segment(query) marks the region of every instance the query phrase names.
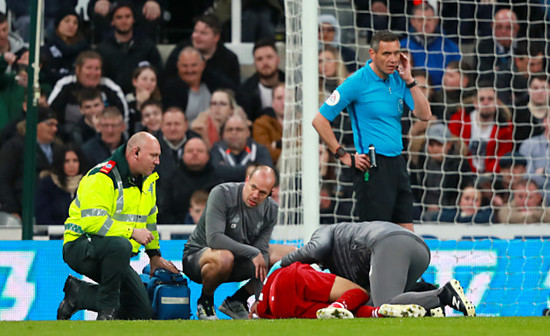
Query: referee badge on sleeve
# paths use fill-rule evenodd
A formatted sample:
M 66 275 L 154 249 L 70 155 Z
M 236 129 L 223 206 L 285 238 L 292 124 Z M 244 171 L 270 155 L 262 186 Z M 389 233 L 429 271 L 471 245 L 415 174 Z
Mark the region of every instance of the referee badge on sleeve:
M 338 91 L 336 90 L 334 90 L 331 95 L 330 95 L 326 101 L 326 104 L 330 106 L 334 106 L 335 105 L 339 102 L 340 98 L 340 95 Z

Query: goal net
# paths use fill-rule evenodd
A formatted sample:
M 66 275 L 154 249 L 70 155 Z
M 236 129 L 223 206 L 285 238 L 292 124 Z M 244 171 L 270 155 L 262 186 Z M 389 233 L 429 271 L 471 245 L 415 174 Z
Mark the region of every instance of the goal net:
M 414 200 L 415 231 L 426 238 L 436 238 L 428 243 L 432 252 L 432 261 L 425 278 L 430 282 L 443 283 L 453 277 L 460 280 L 482 315 L 540 315 L 550 295 L 549 227 L 550 217 L 547 179 L 550 167 L 547 132 L 550 91 L 547 60 L 550 47 L 550 11 L 544 1 L 433 1 L 319 0 L 314 6 L 314 19 L 304 19 L 304 1 L 286 0 L 286 93 L 283 150 L 280 160 L 280 217 L 274 238 L 299 244 L 309 239 L 308 233 L 320 225 L 358 220 L 357 210 L 361 205 L 355 202 L 351 170 L 337 161 L 317 141 L 306 143 L 312 135 L 304 136 L 304 130 L 312 128 L 310 120 L 317 110 L 305 108 L 305 104 L 315 102 L 317 109 L 338 85 L 369 59 L 369 42 L 376 30 L 389 29 L 399 36 L 402 49 L 413 61 L 414 75 L 428 98 L 434 117 L 429 123 L 419 122 L 409 110 L 404 110 L 402 118 L 403 153 L 407 160 Z M 355 151 L 349 116 L 345 110 L 331 123 L 339 143 L 349 152 Z M 306 56 L 312 38 L 319 57 Z M 317 208 L 312 212 L 303 202 L 315 199 Z M 303 186 L 310 177 L 317 179 L 315 188 Z M 318 160 L 304 160 L 304 155 L 319 153 Z M 315 88 L 305 88 L 312 77 L 318 80 Z M 304 29 L 316 26 L 315 34 L 306 35 Z M 318 72 L 306 68 L 318 61 Z
M 388 27 L 400 37 L 402 48 L 413 61 L 413 71 L 430 102 L 434 119 L 428 123 L 419 121 L 406 108 L 402 117 L 404 154 L 407 159 L 414 198 L 414 223 L 440 222 L 480 224 L 546 222 L 550 217 L 545 208 L 549 200 L 545 195 L 547 159 L 537 154 L 545 127 L 544 117 L 548 108 L 548 83 L 546 57 L 549 45 L 547 38 L 549 34 L 548 7 L 536 2 L 500 1 L 496 4 L 489 1 L 408 1 L 404 2 L 392 1 L 358 1 L 320 0 L 316 7 L 319 37 L 319 81 L 316 90 L 308 96 L 302 84 L 313 75 L 303 73 L 304 66 L 317 60 L 303 57 L 304 43 L 303 27 L 317 24 L 303 21 L 302 1 L 287 0 L 286 5 L 286 75 L 287 93 L 285 109 L 284 146 L 281 162 L 281 222 L 285 225 L 303 225 L 305 220 L 324 224 L 356 220 L 357 206 L 354 200 L 351 169 L 334 160 L 323 146 L 303 147 L 303 130 L 312 127 L 302 119 L 315 111 L 304 110 L 305 101 L 315 99 L 318 107 L 344 79 L 369 59 L 369 42 L 375 31 Z M 304 193 L 313 198 L 318 194 L 302 189 L 302 183 L 313 171 L 319 172 L 319 219 L 312 218 L 303 208 Z M 349 115 L 344 111 L 331 123 L 336 137 L 347 151 L 355 152 Z M 514 191 L 527 190 L 539 218 L 518 218 L 512 208 L 520 205 L 512 202 Z M 470 185 L 474 188 L 476 215 L 466 216 L 460 207 L 460 199 Z M 320 167 L 303 162 L 303 153 L 319 152 Z M 485 110 L 494 115 L 482 123 L 476 121 Z M 528 176 L 528 186 L 511 185 Z M 436 155 L 443 141 L 444 155 Z M 490 104 L 483 99 L 495 99 Z

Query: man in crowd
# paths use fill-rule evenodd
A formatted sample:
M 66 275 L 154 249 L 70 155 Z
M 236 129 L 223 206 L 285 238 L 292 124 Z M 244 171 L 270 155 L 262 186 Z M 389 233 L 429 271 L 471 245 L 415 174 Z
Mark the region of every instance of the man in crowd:
M 78 195 L 69 208 L 69 217 L 65 224 L 63 252 L 63 259 L 73 270 L 94 280 L 97 284 L 82 281 L 70 275 L 64 285 L 65 296 L 57 311 L 57 320 L 68 320 L 77 310 L 86 309 L 98 312 L 97 320 L 128 319 L 151 319 L 153 315 L 152 307 L 146 290 L 140 277 L 130 265 L 130 258 L 138 253 L 141 245 L 145 246 L 145 250 L 150 258 L 151 276 L 158 267 L 178 274 L 177 268 L 170 262 L 161 257 L 158 233 L 156 227 L 157 208 L 156 203 L 155 182 L 158 178 L 158 174 L 152 172 L 159 162 L 160 146 L 155 137 L 145 132 L 140 132 L 131 137 L 128 143 L 118 148 L 108 162 L 89 171 L 79 184 Z
M 254 64 L 256 71 L 252 76 L 245 81 L 239 89 L 237 96 L 237 101 L 243 108 L 247 114 L 249 120 L 253 122 L 261 115 L 261 111 L 265 108 L 271 107 L 272 101 L 272 90 L 280 83 L 284 83 L 285 79 L 284 74 L 279 68 L 280 61 L 274 41 L 262 39 L 256 42 L 253 49 Z
M 25 138 L 24 134 L 25 126 L 25 121 L 18 124 L 16 135 L 3 144 L 0 153 L 0 210 L 11 214 L 19 218 L 22 214 L 23 176 Z M 55 141 L 56 134 L 58 129 L 58 123 L 55 113 L 49 108 L 39 106 L 37 114 L 36 143 L 36 173 L 35 177 L 38 178 L 40 172 L 44 170 L 51 170 L 53 161 L 54 152 L 61 150 Z
M 48 103 L 57 114 L 60 124 L 70 123 L 74 124 L 78 122 L 81 116 L 77 95 L 80 90 L 85 87 L 92 88 L 98 88 L 102 93 L 102 97 L 106 106 L 116 106 L 123 114 L 123 119 L 126 124 L 129 117 L 128 106 L 125 99 L 124 94 L 120 86 L 110 79 L 102 76 L 102 60 L 101 55 L 94 51 L 83 51 L 77 58 L 75 62 L 75 75 L 66 76 L 57 81 L 48 99 Z
M 206 111 L 209 107 L 211 95 L 216 89 L 223 88 L 229 88 L 233 89 L 235 85 L 231 82 L 219 76 L 214 72 L 205 69 L 206 63 L 203 55 L 194 47 L 188 46 L 181 50 L 178 57 L 177 66 L 177 76 L 168 79 L 165 84 L 163 91 L 163 100 L 164 106 L 176 106 L 185 111 L 188 122 L 192 122 L 200 112 Z
M 127 0 L 117 2 L 111 10 L 111 24 L 114 28 L 114 32 L 105 38 L 97 47 L 97 52 L 103 57 L 103 70 L 105 76 L 115 81 L 122 89 L 126 94 L 133 91 L 132 81 L 134 70 L 141 64 L 147 63 L 159 71 L 162 67 L 162 62 L 160 54 L 155 44 L 150 40 L 138 34 L 134 29 L 135 20 L 131 2 Z
M 191 45 L 197 49 L 203 56 L 206 61 L 205 67 L 210 71 L 220 73 L 229 80 L 236 86 L 240 84 L 240 67 L 238 57 L 230 50 L 226 48 L 221 39 L 222 26 L 218 18 L 214 15 L 210 14 L 200 16 L 196 19 L 191 37 L 191 42 L 187 41 L 182 41 L 173 49 L 168 58 L 166 63 L 165 72 L 166 76 L 171 76 L 177 72 L 177 67 L 178 57 L 182 49 L 186 46 Z
M 188 124 L 183 110 L 178 107 L 170 107 L 164 111 L 161 123 L 161 131 L 158 136 L 158 139 L 161 147 L 160 162 L 157 171 L 161 177 L 158 184 L 158 197 L 159 209 L 164 207 L 165 196 L 168 192 L 165 188 L 170 188 L 172 185 L 170 180 L 182 158 L 184 146 L 188 140 L 195 137 L 199 137 L 199 135 L 193 131 L 188 129 Z
M 124 134 L 126 127 L 121 112 L 115 107 L 107 107 L 100 116 L 98 126 L 98 134 L 86 142 L 82 146 L 82 150 L 87 159 L 89 164 L 92 166 L 104 161 L 114 153 L 116 149 L 124 143 L 126 138 Z
M 159 209 L 160 213 L 158 222 L 162 224 L 177 224 L 184 223 L 190 207 L 190 202 L 191 196 L 195 191 L 200 190 L 210 191 L 215 186 L 223 181 L 218 177 L 210 160 L 210 156 L 205 141 L 199 137 L 195 137 L 189 139 L 184 145 L 180 163 L 176 167 L 173 174 L 168 179 L 169 183 L 163 191 L 165 200 Z M 183 188 L 178 188 L 173 186 L 186 186 Z
M 270 154 L 267 148 L 253 140 L 250 136 L 250 130 L 245 116 L 239 114 L 235 114 L 228 119 L 222 128 L 222 140 L 215 143 L 211 150 L 211 158 L 217 173 L 226 182 L 244 182 L 246 169 L 249 162 L 255 162 L 269 166 L 273 166 Z
M 513 130 L 510 120 L 511 117 L 510 112 L 506 107 L 501 105 L 497 97 L 494 86 L 489 82 L 480 82 L 474 99 L 473 110 L 469 108 L 462 109 L 453 114 L 449 123 L 449 129 L 453 135 L 462 139 L 468 148 L 468 158 L 472 171 L 479 173 L 499 171 L 498 159 L 503 155 L 511 151 L 513 147 L 512 134 Z
M 400 41 L 401 47 L 410 51 L 413 60 L 413 64 L 417 67 L 425 68 L 429 73 L 433 85 L 438 87 L 441 83 L 445 67 L 452 61 L 456 61 L 460 60 L 460 51 L 457 44 L 442 33 L 439 24 L 439 19 L 431 5 L 425 2 L 423 2 L 413 8 L 413 14 L 410 20 L 410 28 L 409 35 Z

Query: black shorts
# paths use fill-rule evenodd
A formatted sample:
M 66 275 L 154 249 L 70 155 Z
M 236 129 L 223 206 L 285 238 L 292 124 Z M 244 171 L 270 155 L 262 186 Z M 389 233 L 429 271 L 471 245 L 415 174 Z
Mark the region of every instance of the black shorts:
M 368 181 L 365 177 L 365 173 L 357 169 L 354 170 L 354 186 L 356 197 L 356 206 L 357 212 L 361 221 L 373 221 L 378 220 L 392 222 L 397 224 L 406 223 L 412 223 L 412 217 L 413 199 L 410 184 L 410 180 L 406 165 L 406 161 L 402 155 L 395 157 L 389 157 L 377 154 L 377 167 L 369 170 L 368 177 Z
M 188 254 L 189 253 L 184 254 L 182 262 L 183 268 L 183 272 L 193 281 L 197 283 L 202 283 L 202 278 L 200 264 L 199 262 L 203 254 L 208 247 L 205 247 L 196 253 Z M 235 258 L 233 269 L 230 276 L 225 282 L 239 282 L 255 277 L 255 267 L 251 260 L 246 258 Z

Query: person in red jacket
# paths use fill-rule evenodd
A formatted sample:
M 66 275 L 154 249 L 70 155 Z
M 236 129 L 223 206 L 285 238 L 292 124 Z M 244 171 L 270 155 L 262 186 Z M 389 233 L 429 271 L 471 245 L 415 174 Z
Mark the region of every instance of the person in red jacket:
M 497 98 L 495 89 L 491 83 L 485 82 L 481 82 L 473 103 L 473 110 L 467 108 L 459 110 L 451 116 L 449 127 L 452 134 L 462 139 L 468 148 L 468 159 L 473 172 L 481 173 L 488 172 L 499 172 L 498 158 L 514 149 L 512 137 L 513 131 L 513 127 L 510 121 L 511 114 L 509 110 L 501 104 Z
M 423 307 L 414 304 L 402 305 L 385 304 L 379 307 L 374 307 L 365 305 L 369 299 L 367 291 L 355 283 L 336 275 L 315 270 L 311 265 L 295 262 L 289 266 L 276 270 L 266 279 L 261 294 L 250 310 L 250 318 L 255 314 L 261 318 L 275 319 L 280 318 L 299 318 L 312 319 L 317 318 L 321 319 L 340 318 L 344 319 L 358 317 L 423 317 L 426 311 Z

